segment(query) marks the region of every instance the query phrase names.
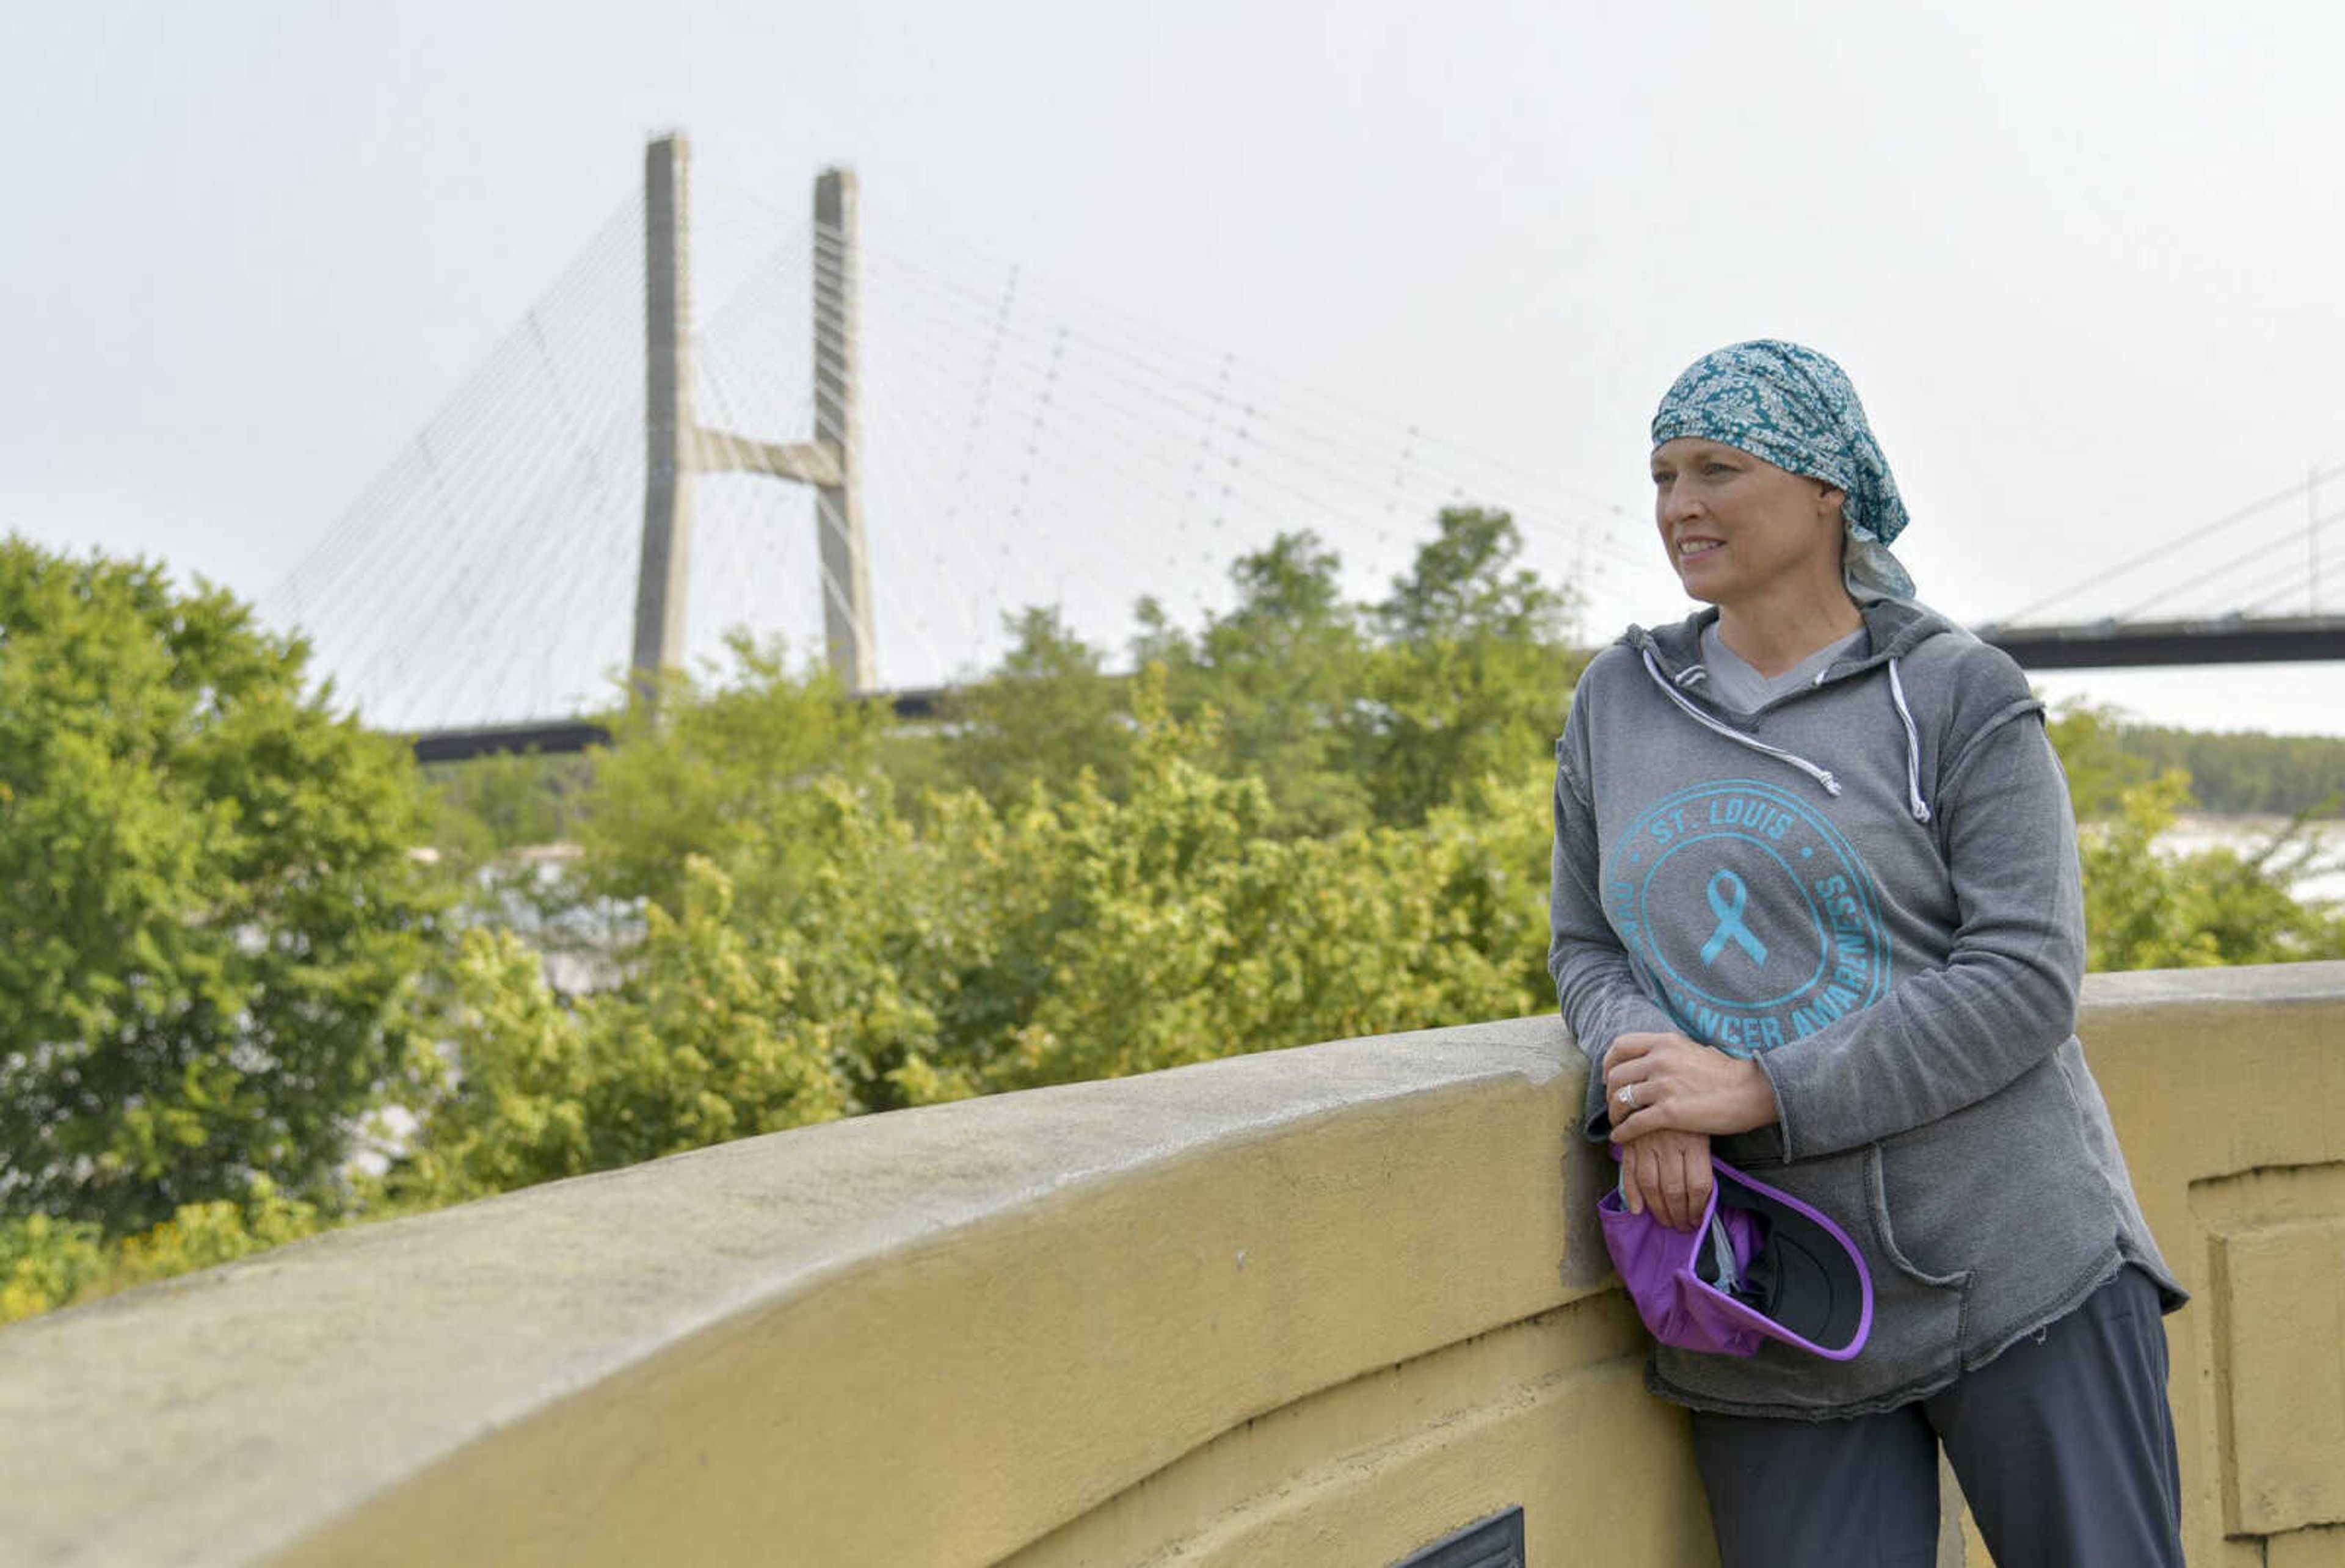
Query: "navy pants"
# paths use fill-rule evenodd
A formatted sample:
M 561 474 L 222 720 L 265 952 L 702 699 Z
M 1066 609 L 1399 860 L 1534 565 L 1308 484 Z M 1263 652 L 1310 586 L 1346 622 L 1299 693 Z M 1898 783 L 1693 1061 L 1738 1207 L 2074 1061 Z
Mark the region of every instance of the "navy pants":
M 2157 1289 L 2144 1273 L 2128 1267 L 2074 1310 L 1927 1399 L 1882 1414 L 1820 1421 L 1693 1413 L 1693 1442 L 1725 1568 L 1932 1568 L 1939 1522 L 1938 1450 L 1941 1443 L 1998 1568 L 2181 1568 L 2178 1465 L 2167 1393 L 2167 1355 Z

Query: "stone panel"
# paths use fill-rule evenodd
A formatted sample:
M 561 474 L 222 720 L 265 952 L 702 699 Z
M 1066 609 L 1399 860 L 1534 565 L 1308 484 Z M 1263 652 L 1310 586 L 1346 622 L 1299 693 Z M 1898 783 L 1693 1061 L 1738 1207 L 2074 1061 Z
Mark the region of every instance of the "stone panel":
M 2345 1522 L 2345 1219 L 2280 1225 L 2219 1239 L 2217 1269 L 2228 1329 L 2235 1530 L 2269 1536 L 2315 1523 Z
M 2275 1537 L 2267 1542 L 2263 1568 L 2345 1568 L 2345 1526 L 2316 1527 Z
M 2345 1451 L 2345 1163 L 2253 1170 L 2194 1185 L 2190 1205 L 2206 1236 L 2208 1310 L 2200 1326 L 2211 1353 L 2225 1534 L 2271 1539 L 2325 1524 L 2345 1525 L 2345 1469 L 2335 1457 Z

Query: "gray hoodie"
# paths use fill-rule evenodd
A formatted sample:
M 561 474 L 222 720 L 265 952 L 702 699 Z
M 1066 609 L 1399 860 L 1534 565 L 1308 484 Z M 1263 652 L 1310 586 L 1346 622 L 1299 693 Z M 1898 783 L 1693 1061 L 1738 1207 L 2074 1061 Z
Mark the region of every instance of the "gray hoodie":
M 1564 1015 L 1589 1058 L 1589 1131 L 1607 1130 L 1599 1064 L 1614 1038 L 1628 1031 L 1676 1031 L 1761 1064 L 1776 1095 L 1777 1125 L 1713 1140 L 1714 1153 L 1835 1217 L 1863 1249 L 1876 1291 L 1874 1329 L 1862 1354 L 1835 1364 L 1771 1341 L 1749 1360 L 1659 1347 L 1651 1386 L 1678 1403 L 1735 1413 L 1826 1417 L 1884 1410 L 1930 1393 L 2072 1308 L 2129 1261 L 2157 1280 L 2169 1311 L 2185 1300 L 2142 1219 L 2100 1095 L 2073 1032 L 2086 943 L 2073 814 L 2036 702 L 2012 660 L 1920 605 L 1885 600 L 1864 607 L 1867 634 L 1810 685 L 1743 714 L 1707 700 L 1698 640 L 1714 610 L 1656 632 L 1632 628 L 1581 676 L 1558 753 L 1549 965 Z

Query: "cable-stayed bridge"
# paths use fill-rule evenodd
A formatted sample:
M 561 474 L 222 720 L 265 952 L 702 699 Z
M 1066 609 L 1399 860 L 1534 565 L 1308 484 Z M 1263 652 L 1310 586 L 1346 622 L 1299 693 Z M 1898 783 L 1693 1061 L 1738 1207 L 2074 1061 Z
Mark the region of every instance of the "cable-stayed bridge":
M 2303 481 L 2269 492 L 2208 522 L 2188 528 L 2083 579 L 2030 602 L 2003 622 L 1977 629 L 2033 669 L 2058 669 L 2345 659 L 2345 616 L 2320 614 L 2320 551 L 2324 533 L 2345 516 L 2345 505 L 2323 511 L 2322 496 L 2337 496 L 2345 475 L 2344 465 L 2310 470 Z M 2093 621 L 2062 622 L 2040 619 L 2085 597 L 2121 590 L 2122 606 Z
M 1508 510 L 1548 574 L 1575 584 L 1589 624 L 1612 624 L 1677 592 L 1639 515 L 1427 430 L 1292 382 L 1262 365 L 947 242 L 868 220 L 844 170 L 821 177 L 811 212 L 720 186 L 721 223 L 693 222 L 682 137 L 650 147 L 644 188 L 622 203 L 544 295 L 262 605 L 271 621 L 305 629 L 339 692 L 378 727 L 417 733 L 423 755 L 455 755 L 519 742 L 567 750 L 600 733 L 577 718 L 622 703 L 626 672 L 714 658 L 728 628 L 832 662 L 852 690 L 928 691 L 979 670 L 1002 647 L 1004 617 L 1031 603 L 1058 603 L 1090 641 L 1113 646 L 1143 596 L 1179 621 L 1207 606 L 1230 561 L 1284 530 L 1313 528 L 1367 584 L 1404 572 L 1434 511 L 1461 503 Z M 2318 615 L 2320 541 L 2345 510 L 2343 467 L 2321 472 L 2040 599 L 1982 632 L 2035 667 L 2345 657 L 2345 617 Z M 2127 607 L 2105 620 L 2046 617 L 2122 589 Z

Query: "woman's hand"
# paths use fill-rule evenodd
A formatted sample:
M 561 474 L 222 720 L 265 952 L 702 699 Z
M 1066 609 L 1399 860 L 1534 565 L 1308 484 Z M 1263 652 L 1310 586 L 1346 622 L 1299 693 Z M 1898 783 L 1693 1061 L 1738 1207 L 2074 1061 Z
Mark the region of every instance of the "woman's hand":
M 1677 1033 L 1626 1033 L 1615 1040 L 1604 1059 L 1604 1075 L 1614 1142 L 1625 1145 L 1666 1129 L 1709 1135 L 1734 1134 L 1771 1124 L 1778 1116 L 1771 1086 L 1755 1060 L 1732 1057 Z
M 1710 1150 L 1711 1139 L 1706 1134 L 1665 1130 L 1646 1135 L 1620 1148 L 1622 1196 L 1631 1213 L 1643 1213 L 1649 1207 L 1658 1219 L 1674 1229 L 1689 1230 L 1699 1221 L 1708 1203 L 1714 1180 Z

